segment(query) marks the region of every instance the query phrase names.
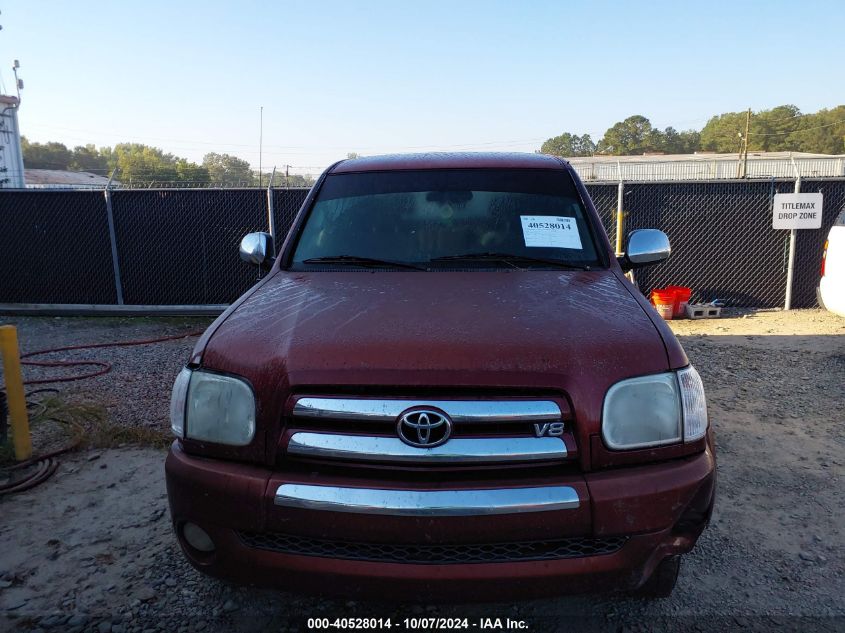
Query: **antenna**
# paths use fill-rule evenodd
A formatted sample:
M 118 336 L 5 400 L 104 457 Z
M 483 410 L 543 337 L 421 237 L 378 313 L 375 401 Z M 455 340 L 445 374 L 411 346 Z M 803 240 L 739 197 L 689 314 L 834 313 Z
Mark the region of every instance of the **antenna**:
M 20 64 L 19 60 L 15 59 L 13 63 L 13 71 L 15 79 L 15 83 L 17 92 L 18 105 L 14 107 L 19 107 L 20 101 L 21 101 L 20 92 L 24 87 L 24 83 L 22 79 L 18 77 L 18 69 L 20 68 Z

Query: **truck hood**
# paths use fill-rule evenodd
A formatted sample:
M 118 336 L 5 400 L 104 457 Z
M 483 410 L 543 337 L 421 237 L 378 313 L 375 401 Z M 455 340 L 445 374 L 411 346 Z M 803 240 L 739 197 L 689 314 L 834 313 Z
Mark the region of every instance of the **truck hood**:
M 367 389 L 372 392 L 394 393 L 437 389 L 481 392 L 499 390 L 530 392 L 549 390 L 568 392 L 574 408 L 597 420 L 605 391 L 612 383 L 630 376 L 666 371 L 669 367 L 666 345 L 647 309 L 611 270 L 587 271 L 532 271 L 482 272 L 360 272 L 276 273 L 231 313 L 207 340 L 201 363 L 207 368 L 239 375 L 251 381 L 260 401 L 269 404 L 294 391 Z

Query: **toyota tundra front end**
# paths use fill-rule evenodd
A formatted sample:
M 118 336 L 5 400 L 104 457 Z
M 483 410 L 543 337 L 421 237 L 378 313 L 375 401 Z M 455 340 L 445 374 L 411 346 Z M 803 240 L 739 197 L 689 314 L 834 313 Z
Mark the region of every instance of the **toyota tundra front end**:
M 277 256 L 268 233 L 246 236 L 241 256 L 266 270 L 266 276 L 216 320 L 199 342 L 174 387 L 170 417 L 176 438 L 165 464 L 173 524 L 186 557 L 200 571 L 239 582 L 343 596 L 460 601 L 525 598 L 579 591 L 637 590 L 650 597 L 668 595 L 674 585 L 681 555 L 691 550 L 708 521 L 714 502 L 715 459 L 702 382 L 669 329 L 623 272 L 669 256 L 668 240 L 660 231 L 633 231 L 624 257 L 616 258 L 585 189 L 567 162 L 534 154 L 428 154 L 348 160 L 330 167 L 310 193 Z

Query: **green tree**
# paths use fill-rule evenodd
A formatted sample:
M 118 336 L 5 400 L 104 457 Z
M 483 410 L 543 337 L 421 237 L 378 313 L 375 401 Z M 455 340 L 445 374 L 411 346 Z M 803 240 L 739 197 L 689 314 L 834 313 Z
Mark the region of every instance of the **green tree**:
M 639 155 L 649 152 L 662 151 L 663 141 L 663 136 L 661 132 L 653 127 L 649 119 L 641 115 L 635 115 L 627 118 L 623 121 L 617 123 L 607 130 L 604 136 L 599 142 L 597 148 L 597 152 L 617 155 Z
M 821 147 L 836 145 L 825 142 L 828 133 L 823 130 L 819 135 L 802 137 L 797 135 L 800 130 L 814 127 L 809 123 L 816 115 L 802 116 L 799 109 L 793 105 L 784 105 L 751 114 L 748 147 L 749 151 L 799 151 L 822 152 Z M 711 118 L 701 132 L 701 145 L 704 150 L 726 153 L 740 152 L 743 136 L 745 132 L 747 112 L 729 112 Z
M 88 144 L 84 146 L 76 146 L 73 150 L 69 165 L 69 169 L 75 171 L 84 171 L 102 174 L 108 171 L 108 158 L 104 155 L 92 144 Z
M 177 176 L 176 180 L 182 182 L 196 184 L 210 183 L 210 175 L 208 169 L 201 165 L 191 162 L 184 158 L 178 158 L 175 163 L 176 172 Z
M 784 105 L 752 114 L 749 138 L 749 151 L 795 151 L 794 144 L 790 142 L 789 136 L 798 130 L 804 117 L 802 117 L 799 109 L 793 105 Z
M 25 167 L 31 169 L 42 169 L 67 170 L 72 160 L 72 153 L 64 144 L 55 142 L 41 143 L 30 143 L 26 137 L 21 137 L 21 145 Z
M 121 143 L 112 148 L 104 148 L 100 151 L 107 156 L 109 168 L 118 168 L 117 178 L 127 184 L 146 184 L 174 182 L 209 182 L 208 170 L 185 159 L 177 157 L 158 148 L 137 143 Z
M 661 150 L 668 154 L 688 154 L 696 152 L 700 149 L 700 132 L 693 130 L 688 130 L 679 132 L 670 126 L 665 129 L 661 134 Z
M 315 181 L 311 176 L 307 175 L 294 174 L 288 176 L 286 186 L 291 187 L 305 187 L 309 188 L 314 185 Z
M 744 112 L 730 112 L 715 116 L 710 119 L 701 131 L 701 146 L 703 150 L 723 153 L 738 152 L 742 143 L 742 136 L 744 132 L 746 116 Z
M 787 142 L 791 151 L 830 154 L 845 154 L 845 105 L 841 105 L 831 109 L 823 109 L 816 113 L 802 117 L 797 130 L 788 135 Z
M 596 147 L 589 134 L 579 135 L 566 132 L 558 136 L 547 139 L 542 145 L 539 151 L 540 153 L 563 157 L 575 157 L 590 156 L 595 153 Z
M 249 162 L 228 154 L 220 154 L 212 152 L 204 156 L 202 165 L 207 171 L 211 182 L 218 185 L 241 186 L 249 186 L 256 184 Z
M 316 182 L 311 176 L 298 174 L 290 174 L 286 177 L 284 171 L 277 171 L 274 176 L 272 186 L 275 187 L 288 187 L 293 188 L 306 187 L 310 188 Z

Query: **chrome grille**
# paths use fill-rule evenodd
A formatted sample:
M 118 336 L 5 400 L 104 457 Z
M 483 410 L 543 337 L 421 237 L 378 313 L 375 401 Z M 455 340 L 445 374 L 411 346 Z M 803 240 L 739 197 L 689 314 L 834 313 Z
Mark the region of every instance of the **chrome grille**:
M 550 399 L 497 399 L 485 400 L 385 398 L 355 398 L 302 396 L 295 402 L 288 428 L 290 432 L 284 447 L 288 456 L 345 462 L 406 464 L 411 465 L 477 465 L 548 462 L 572 458 L 562 436 L 537 436 L 533 427 L 563 422 L 565 417 L 558 402 Z M 450 439 L 438 446 L 427 447 L 411 446 L 397 436 L 397 422 L 403 413 L 427 409 L 442 413 L 448 417 L 452 430 Z
M 351 560 L 416 564 L 455 564 L 508 562 L 565 559 L 611 554 L 619 550 L 627 542 L 627 537 L 588 538 L 584 537 L 503 543 L 459 544 L 438 545 L 432 544 L 393 544 L 339 541 L 318 539 L 279 533 L 238 532 L 240 538 L 247 547 L 289 554 Z
M 413 407 L 433 407 L 446 412 L 455 423 L 519 423 L 546 422 L 560 420 L 562 413 L 558 404 L 549 400 L 444 400 L 418 399 L 383 399 L 303 397 L 296 402 L 293 413 L 294 418 L 331 419 L 394 423 L 402 412 Z
M 421 448 L 411 447 L 395 437 L 386 437 L 321 433 L 295 432 L 288 442 L 288 455 L 352 461 L 418 464 L 481 464 L 550 461 L 565 459 L 567 455 L 566 445 L 560 438 L 552 437 L 530 438 L 455 438 L 442 445 L 431 448 Z

